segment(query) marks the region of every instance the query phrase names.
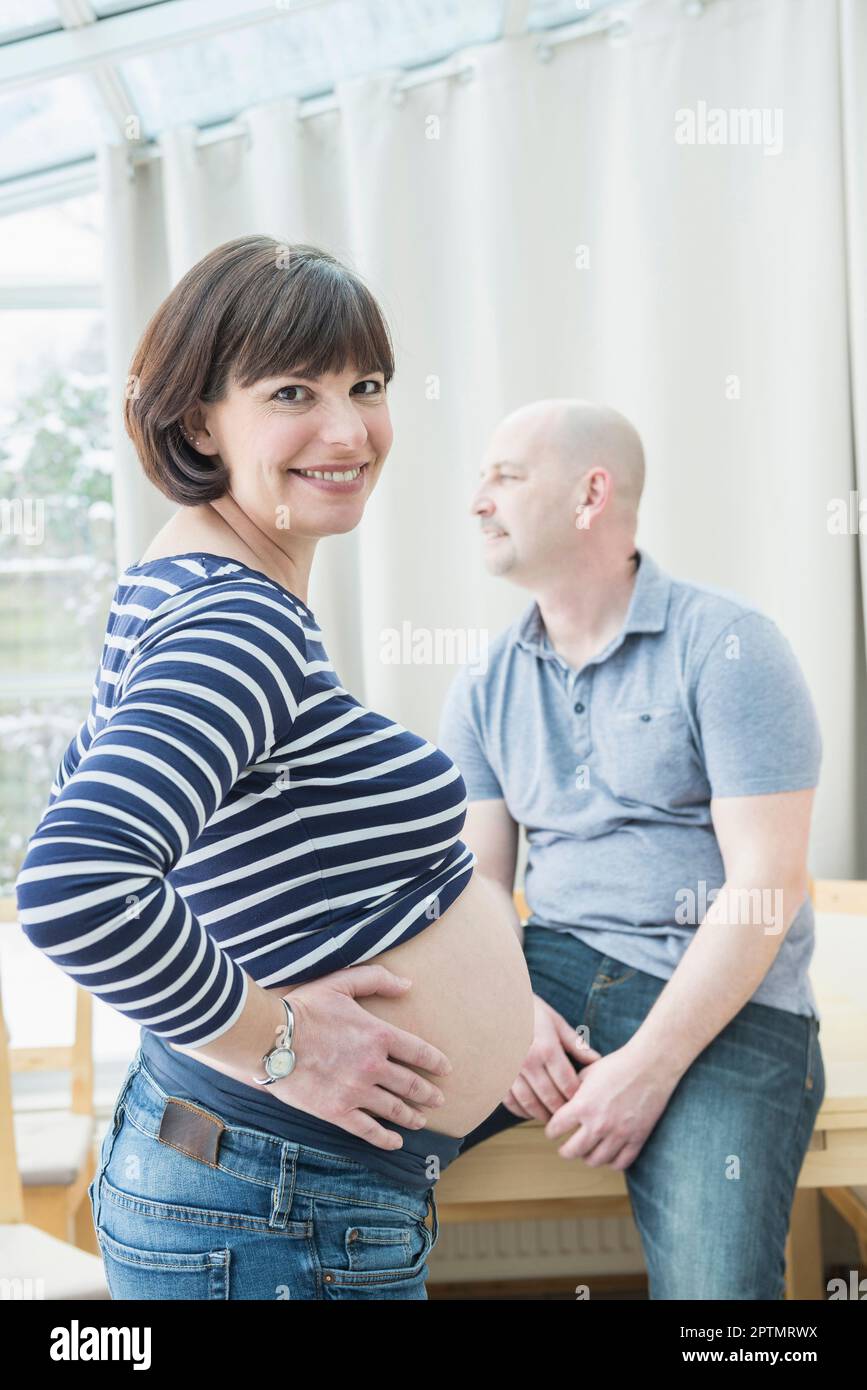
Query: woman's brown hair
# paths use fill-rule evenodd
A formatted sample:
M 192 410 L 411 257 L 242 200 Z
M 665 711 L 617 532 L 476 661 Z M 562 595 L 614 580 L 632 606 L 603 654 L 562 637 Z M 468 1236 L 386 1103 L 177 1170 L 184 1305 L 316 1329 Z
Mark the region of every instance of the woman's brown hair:
M 393 350 L 388 328 L 378 303 L 361 278 L 333 256 L 312 245 L 282 243 L 268 236 L 250 235 L 222 244 L 203 258 L 184 275 L 155 312 L 141 338 L 132 361 L 124 406 L 124 422 L 148 478 L 170 499 L 187 507 L 220 498 L 228 488 L 229 473 L 221 458 L 199 454 L 187 440 L 181 428 L 182 415 L 199 401 L 210 403 L 224 399 L 231 378 L 242 389 L 263 378 L 289 374 L 315 378 L 328 371 L 340 372 L 353 363 L 360 372 L 382 371 L 388 384 L 394 374 Z

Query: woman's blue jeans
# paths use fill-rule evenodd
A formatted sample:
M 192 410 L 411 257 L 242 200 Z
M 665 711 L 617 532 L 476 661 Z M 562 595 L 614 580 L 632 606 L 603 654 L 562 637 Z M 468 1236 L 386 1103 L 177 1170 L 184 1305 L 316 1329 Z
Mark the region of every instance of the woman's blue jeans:
M 635 1161 L 623 1172 L 646 1259 L 651 1299 L 777 1300 L 785 1296 L 785 1245 L 797 1180 L 826 1087 L 817 1019 L 748 1002 L 695 1059 L 673 1092 L 667 1106 Z M 589 1045 L 605 1056 L 623 1045 L 635 1034 L 667 982 L 598 953 L 573 936 L 539 925 L 526 926 L 523 947 L 534 991 L 574 1026 L 587 1026 Z M 502 1105 L 465 1139 L 461 1152 L 521 1120 Z
M 168 1099 L 137 1054 L 129 1068 L 103 1143 L 98 1168 L 88 1192 L 110 1291 L 114 1299 L 203 1300 L 341 1300 L 426 1300 L 427 1258 L 439 1235 L 433 1186 L 424 1193 L 391 1181 L 361 1164 L 251 1128 L 228 1125 L 220 1131 L 189 1109 L 172 1113 L 220 1138 L 208 1161 L 185 1150 L 183 1132 L 170 1133 L 162 1122 Z M 192 1144 L 201 1154 L 211 1140 Z

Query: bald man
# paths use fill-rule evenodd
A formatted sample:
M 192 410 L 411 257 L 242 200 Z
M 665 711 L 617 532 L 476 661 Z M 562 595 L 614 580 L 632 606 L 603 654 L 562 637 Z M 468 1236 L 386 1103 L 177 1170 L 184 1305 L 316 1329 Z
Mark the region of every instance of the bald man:
M 825 1087 L 816 1004 L 807 974 L 814 940 L 805 855 L 822 745 L 810 695 L 789 644 L 769 617 L 733 594 L 673 579 L 634 543 L 645 468 L 640 436 L 620 413 L 583 400 L 537 401 L 509 415 L 492 435 L 473 502 L 488 569 L 530 591 L 533 603 L 491 645 L 486 671 L 460 670 L 448 694 L 438 738 L 465 776 L 469 806 L 463 837 L 523 933 L 512 903 L 520 825 L 527 831 L 528 853 L 524 890 L 531 911 L 522 938 L 536 1001 L 535 1043 L 499 1108 L 464 1141 L 462 1152 L 507 1126 L 540 1119 L 563 1157 L 623 1171 L 644 1250 L 652 1299 L 778 1299 L 784 1297 L 785 1244 L 796 1183 Z

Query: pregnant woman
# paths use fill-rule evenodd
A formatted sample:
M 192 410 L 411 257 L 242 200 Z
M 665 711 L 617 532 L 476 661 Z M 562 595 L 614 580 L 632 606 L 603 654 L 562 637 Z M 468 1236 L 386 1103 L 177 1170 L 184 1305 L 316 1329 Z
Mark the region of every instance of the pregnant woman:
M 134 353 L 124 418 L 146 474 L 179 507 L 139 561 L 119 576 L 89 715 L 68 747 L 15 885 L 20 921 L 29 939 L 77 982 L 141 1026 L 141 1043 L 121 1088 L 89 1193 L 110 1289 L 117 1299 L 425 1299 L 428 1255 L 439 1234 L 433 1186 L 467 1134 L 492 1112 L 517 1075 L 533 1041 L 533 996 L 520 942 L 462 840 L 466 790 L 458 769 L 438 747 L 359 703 L 339 682 L 306 597 L 316 542 L 357 526 L 393 443 L 386 389 L 395 367 L 382 310 L 360 278 L 325 252 L 250 235 L 219 247 L 187 272 L 156 312 Z

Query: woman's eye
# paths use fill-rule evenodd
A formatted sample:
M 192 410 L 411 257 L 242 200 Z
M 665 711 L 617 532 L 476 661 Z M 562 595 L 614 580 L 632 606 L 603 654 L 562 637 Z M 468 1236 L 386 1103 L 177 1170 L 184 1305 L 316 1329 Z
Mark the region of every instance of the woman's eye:
M 289 404 L 299 403 L 301 398 L 297 397 L 288 397 L 283 394 L 287 392 L 305 392 L 309 388 L 299 385 L 289 385 L 277 390 L 274 394 L 273 398 Z M 385 390 L 384 384 L 374 379 L 368 379 L 357 384 L 352 390 L 357 392 L 357 387 L 372 387 L 372 390 L 361 391 L 360 394 L 372 396 Z

